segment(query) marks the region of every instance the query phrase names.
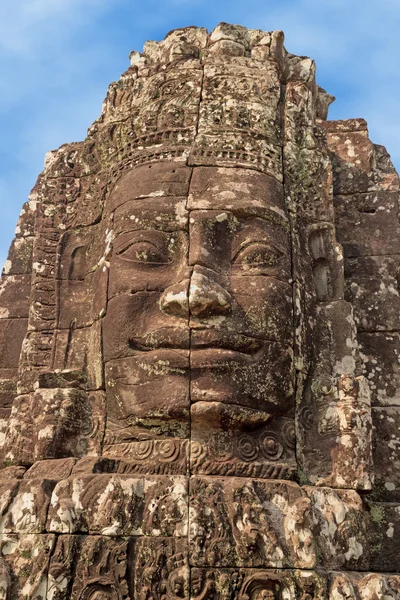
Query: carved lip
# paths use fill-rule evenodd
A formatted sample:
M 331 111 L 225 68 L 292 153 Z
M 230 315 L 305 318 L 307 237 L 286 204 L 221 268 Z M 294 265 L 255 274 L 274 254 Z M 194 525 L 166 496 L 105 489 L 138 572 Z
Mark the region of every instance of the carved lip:
M 191 405 L 190 411 L 193 424 L 200 427 L 206 426 L 210 429 L 224 429 L 228 431 L 233 429 L 238 430 L 260 427 L 269 421 L 271 415 L 263 410 L 256 408 L 223 402 L 216 400 L 199 400 Z
M 250 364 L 259 360 L 264 353 L 265 346 L 266 342 L 261 340 L 240 334 L 233 334 L 230 332 L 224 332 L 208 330 L 192 332 L 191 345 L 191 364 L 192 368 L 208 368 L 208 369 L 228 366 L 233 363 Z
M 146 336 L 129 339 L 129 346 L 132 350 L 149 353 L 158 350 L 186 350 L 190 351 L 193 360 L 192 365 L 210 368 L 222 365 L 233 361 L 238 362 L 252 362 L 259 359 L 263 355 L 266 342 L 243 334 L 210 329 L 198 330 L 193 330 L 189 344 L 189 338 L 184 330 L 176 331 L 168 328 L 152 332 L 151 336 Z
M 149 334 L 136 337 L 131 337 L 128 341 L 130 349 L 140 352 L 150 352 L 157 349 L 184 350 L 189 350 L 189 342 L 190 340 L 189 329 L 168 327 L 162 327 L 153 331 L 149 332 Z
M 200 350 L 211 349 L 215 350 L 235 352 L 255 356 L 264 346 L 266 341 L 239 333 L 225 332 L 218 330 L 203 329 L 205 330 L 196 330 L 192 331 L 190 347 L 191 345 L 191 350 Z

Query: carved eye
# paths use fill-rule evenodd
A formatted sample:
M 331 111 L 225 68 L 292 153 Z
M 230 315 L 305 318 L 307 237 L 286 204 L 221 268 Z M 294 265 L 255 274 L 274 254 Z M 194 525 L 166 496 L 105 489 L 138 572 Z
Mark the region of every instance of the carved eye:
M 244 267 L 262 267 L 267 268 L 274 267 L 278 264 L 282 254 L 277 248 L 263 242 L 250 242 L 245 245 L 240 247 L 233 259 L 234 264 L 243 266 Z
M 151 242 L 143 241 L 137 241 L 129 244 L 117 252 L 118 255 L 125 260 L 138 263 L 157 264 L 167 264 L 169 260 L 165 252 L 159 249 L 156 245 Z

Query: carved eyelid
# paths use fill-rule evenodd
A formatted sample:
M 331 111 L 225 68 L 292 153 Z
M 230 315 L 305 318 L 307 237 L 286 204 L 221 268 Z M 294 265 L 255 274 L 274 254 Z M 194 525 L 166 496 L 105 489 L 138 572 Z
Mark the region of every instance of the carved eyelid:
M 116 240 L 114 244 L 115 252 L 118 255 L 125 251 L 135 243 L 147 243 L 152 245 L 160 252 L 164 252 L 167 241 L 167 237 L 164 232 L 151 230 L 136 230 L 129 235 L 125 234 L 121 234 Z M 122 239 L 122 241 L 118 242 Z
M 154 242 L 154 241 L 143 239 L 135 239 L 120 245 L 120 248 L 116 249 L 116 254 L 119 255 L 126 251 L 134 245 L 137 244 L 149 244 L 155 248 L 155 249 L 161 253 L 164 253 L 165 251 L 164 249 L 160 249 Z
M 239 245 L 233 252 L 231 262 L 235 261 L 241 252 L 252 246 L 263 246 L 268 249 L 276 255 L 277 259 L 281 257 L 282 253 L 279 249 L 274 246 L 263 240 L 246 240 Z

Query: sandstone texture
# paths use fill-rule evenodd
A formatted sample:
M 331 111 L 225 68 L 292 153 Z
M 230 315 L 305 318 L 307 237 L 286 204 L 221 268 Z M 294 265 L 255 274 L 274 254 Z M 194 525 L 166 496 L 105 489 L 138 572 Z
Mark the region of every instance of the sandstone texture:
M 221 23 L 210 33 L 194 26 L 170 32 L 162 42 L 146 42 L 143 53 L 131 52 L 129 69 L 109 89 L 100 115 L 83 142 L 64 145 L 46 156 L 45 167 L 22 210 L 0 285 L 0 600 L 400 600 L 400 275 L 399 179 L 385 149 L 370 142 L 365 120 L 327 121 L 328 105 L 335 99 L 316 84 L 313 60 L 286 52 L 281 31 L 265 32 Z

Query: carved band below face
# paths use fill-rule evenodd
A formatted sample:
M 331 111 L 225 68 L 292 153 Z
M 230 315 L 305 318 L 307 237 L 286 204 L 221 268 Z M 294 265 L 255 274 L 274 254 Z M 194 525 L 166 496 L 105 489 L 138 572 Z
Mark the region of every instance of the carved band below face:
M 288 227 L 278 184 L 267 176 L 242 169 L 195 168 L 188 193 L 188 185 L 183 181 L 177 195 L 163 195 L 172 176 L 164 167 L 163 182 L 155 177 L 144 194 L 138 194 L 136 183 L 142 173 L 129 172 L 110 196 L 110 205 L 116 206 L 114 216 L 114 248 L 111 260 L 107 315 L 105 319 L 103 333 L 107 391 L 111 418 L 120 422 L 120 431 L 125 429 L 140 439 L 142 433 L 188 437 L 189 417 L 207 427 L 238 428 L 254 427 L 266 423 L 271 415 L 287 415 L 292 403 L 292 305 L 290 249 Z

